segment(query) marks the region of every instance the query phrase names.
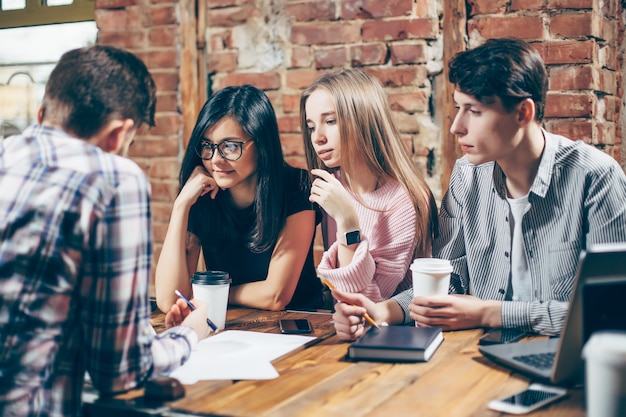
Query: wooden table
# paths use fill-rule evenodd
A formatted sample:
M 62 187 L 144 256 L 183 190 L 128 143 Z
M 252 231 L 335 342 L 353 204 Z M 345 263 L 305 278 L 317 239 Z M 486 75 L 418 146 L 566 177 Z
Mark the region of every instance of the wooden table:
M 186 393 L 184 398 L 164 404 L 168 407 L 161 415 L 178 415 L 176 411 L 198 415 L 283 417 L 306 416 L 374 417 L 419 416 L 505 416 L 487 409 L 486 405 L 492 399 L 512 394 L 526 387 L 530 380 L 493 363 L 482 356 L 477 349 L 482 330 L 470 330 L 444 333 L 444 341 L 428 363 L 396 364 L 369 362 L 352 362 L 344 360 L 349 344 L 338 340 L 334 333 L 330 315 L 292 312 L 272 312 L 241 308 L 228 310 L 227 329 L 249 330 L 278 333 L 277 321 L 281 318 L 308 318 L 312 324 L 319 343 L 276 360 L 273 364 L 280 374 L 277 379 L 258 381 L 201 381 L 185 387 Z M 573 389 L 565 399 L 532 413 L 531 416 L 585 416 L 582 389 Z M 142 390 L 137 390 L 117 398 L 138 400 L 143 394 Z M 162 326 L 162 317 L 154 321 L 158 332 Z

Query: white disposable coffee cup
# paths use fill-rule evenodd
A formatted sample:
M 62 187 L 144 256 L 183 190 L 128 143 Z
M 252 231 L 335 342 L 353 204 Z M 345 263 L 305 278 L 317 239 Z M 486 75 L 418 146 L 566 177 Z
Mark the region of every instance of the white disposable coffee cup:
M 214 323 L 219 330 L 223 330 L 225 326 L 229 292 L 229 288 L 231 283 L 231 279 L 228 273 L 223 271 L 207 271 L 203 272 L 196 272 L 193 276 L 191 280 L 194 297 L 207 303 L 208 307 L 207 317 Z
M 450 275 L 453 270 L 452 266 L 449 260 L 436 258 L 419 258 L 414 260 L 410 267 L 412 272 L 413 292 L 413 296 L 422 296 L 443 295 L 448 294 L 448 290 L 450 281 Z
M 585 393 L 587 413 L 587 417 L 621 417 L 626 416 L 626 332 L 616 332 L 603 331 L 593 333 L 583 350 L 583 357 L 586 361 L 585 370 Z

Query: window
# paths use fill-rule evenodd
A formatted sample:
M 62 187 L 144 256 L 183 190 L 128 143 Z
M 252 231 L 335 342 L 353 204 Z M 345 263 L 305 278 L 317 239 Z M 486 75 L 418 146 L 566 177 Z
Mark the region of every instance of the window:
M 95 0 L 0 0 L 0 29 L 51 24 L 77 22 L 94 20 L 94 6 Z
M 0 139 L 22 131 L 26 127 L 36 121 L 37 110 L 41 102 L 48 77 L 50 72 L 62 54 L 68 50 L 93 44 L 96 42 L 97 29 L 94 21 L 85 22 L 7 29 L 0 29 Z

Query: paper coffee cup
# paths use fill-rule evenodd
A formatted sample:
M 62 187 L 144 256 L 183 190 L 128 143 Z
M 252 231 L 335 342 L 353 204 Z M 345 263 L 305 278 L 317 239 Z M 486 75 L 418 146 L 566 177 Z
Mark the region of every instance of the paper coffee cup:
M 586 344 L 583 350 L 583 357 L 586 361 L 585 370 L 585 393 L 587 413 L 587 417 L 621 417 L 626 416 L 626 332 L 615 332 L 603 331 L 594 333 Z
M 191 280 L 194 297 L 207 303 L 208 307 L 207 317 L 216 325 L 219 330 L 223 330 L 225 326 L 229 292 L 229 288 L 231 283 L 231 279 L 228 273 L 223 271 L 207 271 L 203 272 L 196 272 L 193 276 Z
M 412 272 L 413 290 L 414 296 L 420 296 L 443 295 L 448 294 L 448 290 L 450 281 L 450 275 L 453 270 L 452 266 L 449 260 L 436 258 L 419 258 L 414 260 L 410 267 Z

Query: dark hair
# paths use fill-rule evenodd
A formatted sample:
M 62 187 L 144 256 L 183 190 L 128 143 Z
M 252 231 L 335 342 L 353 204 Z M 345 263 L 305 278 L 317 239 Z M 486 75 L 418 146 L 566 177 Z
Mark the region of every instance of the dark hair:
M 132 53 L 110 46 L 95 45 L 90 47 L 71 50 L 62 55 L 59 61 L 51 73 L 47 83 L 42 104 L 42 115 L 44 120 L 56 123 L 65 130 L 80 138 L 89 138 L 98 132 L 107 123 L 114 118 L 129 118 L 133 120 L 137 129 L 143 122 L 153 126 L 156 100 L 156 91 L 154 82 L 144 63 Z
M 511 38 L 490 39 L 480 46 L 467 51 L 461 52 L 454 57 L 449 64 L 449 79 L 451 83 L 455 84 L 459 91 L 474 97 L 481 102 L 487 104 L 492 103 L 494 97 L 499 97 L 506 111 L 510 111 L 521 101 L 529 97 L 535 102 L 536 110 L 535 119 L 540 123 L 544 116 L 545 104 L 548 87 L 548 76 L 543 60 L 537 51 L 529 44 L 523 40 Z
M 180 190 L 184 185 L 195 168 L 203 163 L 195 151 L 206 132 L 227 116 L 238 123 L 246 134 L 254 141 L 257 153 L 257 183 L 254 207 L 256 214 L 256 221 L 249 233 L 249 248 L 254 252 L 262 252 L 272 247 L 276 242 L 286 220 L 286 197 L 284 193 L 284 172 L 287 167 L 283 157 L 275 112 L 266 94 L 261 90 L 251 85 L 225 87 L 211 97 L 202 108 L 197 119 L 182 162 L 180 174 Z M 201 227 L 217 239 L 232 238 L 237 231 L 233 226 L 234 209 L 226 197 L 227 193 L 221 190 L 213 201 L 207 194 L 200 198 L 194 207 L 196 214 L 201 206 L 203 220 Z

